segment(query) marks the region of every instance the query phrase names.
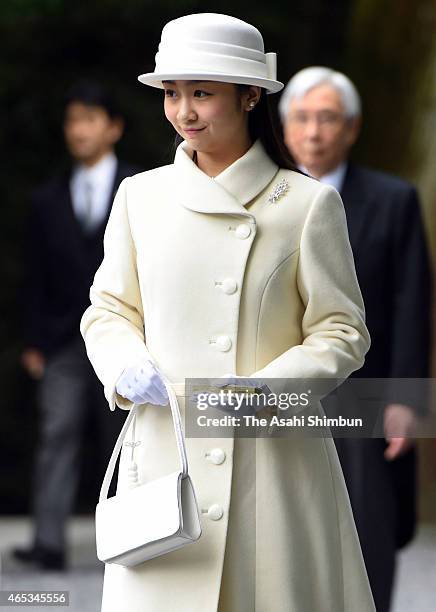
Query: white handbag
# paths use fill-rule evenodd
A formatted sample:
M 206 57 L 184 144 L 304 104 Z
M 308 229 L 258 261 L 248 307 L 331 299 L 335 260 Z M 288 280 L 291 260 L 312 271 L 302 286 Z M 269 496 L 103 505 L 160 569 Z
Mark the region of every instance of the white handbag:
M 184 437 L 182 429 L 180 411 L 176 395 L 170 383 L 164 382 L 168 393 L 181 465 L 180 470 L 152 481 L 118 493 L 114 497 L 106 498 L 118 456 L 130 423 L 136 416 L 136 404 L 130 410 L 116 443 L 107 468 L 96 509 L 96 545 L 98 559 L 106 563 L 113 563 L 128 567 L 137 565 L 145 561 L 172 551 L 198 540 L 201 534 L 200 515 L 193 485 L 189 475 Z M 132 444 L 132 457 L 135 444 L 133 440 Z

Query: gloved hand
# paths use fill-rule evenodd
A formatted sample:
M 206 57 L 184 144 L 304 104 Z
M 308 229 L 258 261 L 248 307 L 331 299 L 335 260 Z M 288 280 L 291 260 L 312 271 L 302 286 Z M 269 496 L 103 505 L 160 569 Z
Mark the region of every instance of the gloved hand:
M 262 379 L 241 376 L 230 373 L 221 377 L 224 382 L 215 381 L 216 386 L 221 387 L 225 387 L 234 389 L 236 393 L 242 393 L 244 398 L 245 393 L 250 393 L 250 388 L 258 395 L 256 400 L 247 400 L 247 402 L 241 402 L 239 410 L 243 413 L 244 411 L 250 414 L 255 414 L 259 417 L 269 417 L 276 413 L 276 409 L 275 404 L 268 403 L 268 398 L 272 392 L 266 383 Z
M 231 390 L 240 397 L 237 410 L 242 413 L 244 409 L 250 413 L 255 413 L 264 409 L 267 401 L 267 397 L 271 392 L 268 386 L 262 380 L 248 377 L 235 375 L 230 373 L 220 377 L 213 379 L 213 387 L 227 389 Z M 227 404 L 227 395 L 223 399 L 219 404 L 214 403 L 213 406 L 219 410 L 228 411 L 234 411 L 236 405 L 234 401 Z M 198 403 L 200 393 L 202 397 L 202 402 L 206 401 L 207 392 L 196 392 L 193 395 L 192 400 L 194 404 Z M 246 402 L 243 398 L 250 396 L 250 390 L 259 395 L 261 395 L 255 400 Z M 208 392 L 213 396 L 217 392 Z
M 157 405 L 167 405 L 169 401 L 168 395 L 163 381 L 158 371 L 151 362 L 145 360 L 140 363 L 127 367 L 120 376 L 116 384 L 116 390 L 120 395 L 136 404 L 140 404 L 149 403 Z
M 247 389 L 254 388 L 261 390 L 261 392 L 267 394 L 271 393 L 270 389 L 264 382 L 259 379 L 241 376 L 234 374 L 230 373 L 219 377 L 225 380 L 221 383 L 216 381 L 215 385 L 219 387 L 232 386 L 244 388 L 245 386 Z

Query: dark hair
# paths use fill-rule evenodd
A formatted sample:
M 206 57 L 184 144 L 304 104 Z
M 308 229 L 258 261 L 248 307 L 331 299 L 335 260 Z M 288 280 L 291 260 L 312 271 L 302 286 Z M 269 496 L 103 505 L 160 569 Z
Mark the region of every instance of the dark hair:
M 88 80 L 83 80 L 74 84 L 67 93 L 64 100 L 64 109 L 71 103 L 78 102 L 88 106 L 95 106 L 103 108 L 107 113 L 111 119 L 122 117 L 122 113 L 114 98 L 100 82 Z
M 280 168 L 284 168 L 300 172 L 295 163 L 292 156 L 288 151 L 281 137 L 280 132 L 279 124 L 273 111 L 269 95 L 261 88 L 261 95 L 259 100 L 254 109 L 249 112 L 249 119 L 248 124 L 249 134 L 252 142 L 259 139 L 268 155 Z M 178 133 L 175 137 L 174 149 L 184 140 Z M 237 84 L 237 88 L 242 92 L 246 91 L 250 86 L 248 85 Z
M 253 110 L 249 112 L 249 121 L 248 126 L 250 136 L 253 142 L 257 139 L 259 139 L 270 158 L 280 167 L 298 171 L 298 169 L 292 156 L 288 151 L 281 137 L 279 125 L 276 116 L 273 112 L 270 96 L 266 94 L 265 90 L 261 89 L 261 95 L 259 100 Z M 248 89 L 249 85 L 237 85 L 242 92 Z

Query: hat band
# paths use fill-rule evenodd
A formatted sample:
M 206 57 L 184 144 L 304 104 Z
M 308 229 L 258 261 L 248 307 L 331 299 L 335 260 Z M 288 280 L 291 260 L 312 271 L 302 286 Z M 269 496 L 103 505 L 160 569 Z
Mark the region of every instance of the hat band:
M 185 51 L 209 52 L 225 56 L 231 56 L 263 61 L 264 57 L 264 52 L 263 47 L 259 49 L 252 48 L 231 43 L 225 43 L 220 41 L 192 40 L 193 39 L 185 40 L 181 39 L 176 42 L 167 40 L 162 41 L 159 45 L 158 52 L 164 52 L 173 53 L 177 56 Z
M 250 59 L 246 57 L 238 57 L 234 55 L 225 55 L 221 52 L 219 53 L 202 50 L 201 52 L 190 51 L 178 49 L 178 54 L 175 49 L 171 50 L 167 48 L 160 50 L 156 55 L 156 63 L 155 72 L 163 74 L 185 74 L 191 71 L 195 73 L 203 72 L 206 74 L 212 72 L 238 76 L 242 75 L 259 78 L 276 80 L 276 53 L 258 53 L 258 59 Z

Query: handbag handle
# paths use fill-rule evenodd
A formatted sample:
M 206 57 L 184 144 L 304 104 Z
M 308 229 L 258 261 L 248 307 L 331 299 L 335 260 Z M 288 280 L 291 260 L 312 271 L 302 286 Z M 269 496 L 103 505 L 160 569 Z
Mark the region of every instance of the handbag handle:
M 188 464 L 184 436 L 182 428 L 180 411 L 176 394 L 169 381 L 161 375 L 168 394 L 178 449 L 181 466 L 182 478 L 185 478 L 188 474 Z M 136 415 L 137 409 L 137 405 L 134 403 L 124 423 L 113 450 L 107 467 L 100 492 L 99 501 L 103 501 L 107 499 L 108 492 L 115 468 L 116 462 L 126 435 L 130 424 Z

